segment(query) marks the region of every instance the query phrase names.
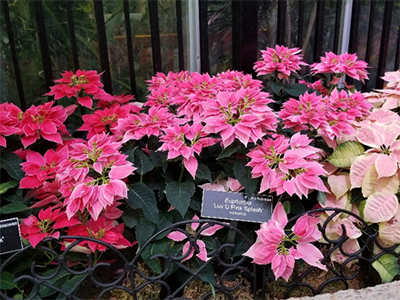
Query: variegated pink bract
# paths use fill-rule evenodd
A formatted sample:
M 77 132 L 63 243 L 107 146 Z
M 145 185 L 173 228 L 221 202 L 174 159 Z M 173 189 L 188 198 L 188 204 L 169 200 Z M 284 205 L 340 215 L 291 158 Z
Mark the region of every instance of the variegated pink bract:
M 301 49 L 297 48 L 289 48 L 282 46 L 276 45 L 275 49 L 267 47 L 267 50 L 261 50 L 262 56 L 261 60 L 255 63 L 254 68 L 258 75 L 275 74 L 281 81 L 284 77 L 287 81 L 292 73 L 296 73 L 301 67 L 301 65 L 306 65 L 308 64 L 302 61 L 302 55 L 300 55 Z
M 208 101 L 204 112 L 202 116 L 206 124 L 205 131 L 209 133 L 220 133 L 224 147 L 228 147 L 237 138 L 240 142 L 246 146 L 250 142 L 255 142 L 261 139 L 268 131 L 275 132 L 276 117 L 274 113 L 268 105 L 270 103 L 274 101 L 269 98 L 269 93 L 262 92 L 258 89 L 241 89 L 235 92 L 219 92 L 215 100 Z
M 293 271 L 296 259 L 302 259 L 307 263 L 326 271 L 326 267 L 321 262 L 323 256 L 319 249 L 310 243 L 315 241 L 322 237 L 316 226 L 320 220 L 316 218 L 305 215 L 299 218 L 292 229 L 292 234 L 286 234 L 284 229 L 288 221 L 283 205 L 279 202 L 276 206 L 270 220 L 266 223 L 261 224 L 260 230 L 256 231 L 257 235 L 257 240 L 244 255 L 252 258 L 254 263 L 264 265 L 270 263 L 276 279 L 281 277 L 288 281 Z
M 345 74 L 357 80 L 364 82 L 365 79 L 368 79 L 368 73 L 365 69 L 369 66 L 366 62 L 362 61 L 357 58 L 356 54 L 352 54 L 346 53 L 339 55 L 337 55 L 331 52 L 327 52 L 324 57 L 321 57 L 321 63 L 314 63 L 310 65 L 312 74 L 323 73 L 331 73 L 335 74 L 336 78 L 340 78 Z
M 173 159 L 182 156 L 184 165 L 193 178 L 195 178 L 196 172 L 198 167 L 198 163 L 194 153 L 200 154 L 203 148 L 214 145 L 219 140 L 209 137 L 200 123 L 191 125 L 187 124 L 181 126 L 177 125 L 164 129 L 165 135 L 160 136 L 160 139 L 163 143 L 161 147 L 156 151 L 168 151 L 168 159 Z
M 193 256 L 195 249 L 197 252 L 196 256 L 203 261 L 207 261 L 207 252 L 205 244 L 202 240 L 196 239 L 196 246 L 191 246 L 191 242 L 186 242 L 183 247 L 182 251 L 183 257 L 182 262 L 189 259 Z M 167 237 L 176 242 L 185 241 L 191 234 L 192 236 L 196 235 L 196 231 L 199 227 L 199 223 L 193 222 L 187 228 L 188 232 L 184 233 L 180 231 L 173 231 L 168 234 Z M 199 230 L 199 234 L 205 236 L 212 236 L 215 232 L 224 227 L 221 225 L 214 225 L 210 226 L 209 224 L 203 224 Z M 199 220 L 196 214 L 191 220 Z M 197 246 L 198 250 L 194 248 Z

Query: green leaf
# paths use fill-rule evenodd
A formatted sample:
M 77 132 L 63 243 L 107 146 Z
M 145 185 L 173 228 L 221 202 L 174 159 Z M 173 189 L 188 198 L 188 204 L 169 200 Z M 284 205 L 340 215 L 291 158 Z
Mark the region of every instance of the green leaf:
M 163 167 L 167 164 L 166 160 L 166 156 L 167 157 L 165 152 L 159 151 L 151 150 L 150 154 L 150 158 L 155 166 L 159 167 Z
M 193 195 L 195 191 L 195 186 L 193 182 L 189 181 L 181 183 L 177 182 L 169 182 L 166 186 L 166 191 L 167 201 L 177 210 L 178 210 L 182 217 L 184 217 L 189 207 L 190 202 Z
M 66 292 L 68 292 L 72 294 L 75 290 L 79 286 L 80 282 L 85 275 L 74 275 L 74 276 L 62 284 L 61 289 Z M 60 293 L 57 298 L 57 300 L 66 299 L 64 295 L 65 294 Z
M 156 225 L 147 219 L 143 214 L 141 210 L 132 210 L 129 212 L 129 216 L 127 219 L 127 217 L 124 212 L 123 218 L 124 222 L 128 219 L 128 221 L 131 228 L 136 227 L 136 236 L 139 246 L 143 246 L 152 236 L 153 235 L 156 228 Z M 124 225 L 128 226 L 126 223 Z
M 141 255 L 144 261 L 152 270 L 158 274 L 162 273 L 162 268 L 161 263 L 159 259 L 155 259 L 152 257 L 158 254 L 166 254 L 166 245 L 172 241 L 166 240 L 165 239 L 163 240 L 156 241 L 145 247 Z
M 203 281 L 210 283 L 213 287 L 214 286 L 216 285 L 214 271 L 212 264 L 208 264 L 200 271 L 199 276 L 199 278 Z M 191 260 L 195 269 L 198 269 L 206 263 L 202 261 L 196 257 L 194 260 Z
M 325 203 L 326 197 L 326 193 L 324 192 L 318 191 L 317 198 L 318 202 L 324 205 Z
M 296 97 L 297 97 L 305 93 L 308 89 L 307 85 L 297 83 L 292 85 L 291 85 L 287 88 L 285 88 L 285 92 L 291 96 Z
M 173 216 L 171 212 L 161 211 L 159 212 L 160 216 L 160 219 L 158 223 L 157 232 L 158 232 L 167 227 L 173 224 Z M 158 235 L 156 239 L 160 239 L 164 237 L 169 233 L 167 232 Z
M 10 203 L 1 207 L 0 208 L 0 213 L 5 214 L 9 214 L 17 212 L 20 212 L 25 210 L 29 208 L 23 203 L 21 202 L 12 202 L 14 203 Z
M 362 193 L 361 188 L 355 188 L 351 190 L 351 198 L 350 203 L 352 204 L 356 204 L 361 202 L 365 200 L 367 199 L 362 195 Z
M 0 168 L 2 168 L 6 170 L 9 175 L 10 176 L 14 179 L 20 181 L 23 177 L 24 179 L 24 174 L 22 170 L 21 171 L 21 166 L 22 160 L 16 154 L 8 152 L 3 151 L 1 152 L 0 163 Z
M 233 154 L 236 153 L 240 152 L 241 147 L 241 143 L 236 138 L 235 141 L 230 145 L 226 148 L 223 148 L 223 149 L 217 158 L 217 160 L 218 160 L 229 157 Z
M 283 204 L 283 208 L 284 208 L 286 214 L 290 214 L 291 210 L 291 203 L 289 201 L 285 201 Z
M 245 159 L 240 160 L 236 159 L 234 163 L 234 174 L 236 178 L 245 189 L 245 190 L 248 195 L 253 195 L 255 192 L 257 188 L 258 180 L 253 178 L 252 179 L 251 168 L 246 166 L 247 162 Z
M 135 214 L 135 210 L 129 208 L 125 210 L 122 216 L 122 220 L 123 220 L 125 226 L 129 228 L 132 228 L 136 226 Z M 129 194 L 128 195 L 129 197 Z
M 359 143 L 354 141 L 349 141 L 339 145 L 336 149 L 328 159 L 329 162 L 333 165 L 340 168 L 346 167 L 350 167 L 354 160 L 359 156 L 363 154 L 364 154 L 365 150 L 363 146 Z
M 150 221 L 158 225 L 159 216 L 157 204 L 157 200 L 152 189 L 151 189 L 141 182 L 137 182 L 129 186 L 129 189 L 127 203 L 130 207 L 135 209 L 138 208 L 142 209 L 144 216 Z
M 11 274 L 7 272 L 4 271 L 0 273 L 0 283 L 1 289 L 5 290 L 9 290 L 14 288 L 18 286 L 12 281 L 15 279 L 14 275 Z
M 8 190 L 13 188 L 17 186 L 19 182 L 17 181 L 9 181 L 7 182 L 1 183 L 0 186 L 0 194 L 3 194 L 8 191 Z
M 198 166 L 198 168 L 196 172 L 196 178 L 200 179 L 204 179 L 208 181 L 208 182 L 212 182 L 211 173 L 209 169 L 205 164 L 201 163 L 199 163 Z
M 143 175 L 149 172 L 154 169 L 155 165 L 154 164 L 151 160 L 148 155 L 147 155 L 139 148 L 137 148 L 134 153 L 134 166 L 138 169 L 134 171 L 138 173 L 138 174 Z
M 287 201 L 290 203 L 290 212 L 291 214 L 298 215 L 304 212 L 305 211 L 304 206 L 302 201 L 297 198 L 291 198 Z
M 61 269 L 61 270 L 57 275 L 50 279 L 48 279 L 45 281 L 57 288 L 61 287 L 64 282 L 68 279 L 71 274 L 66 271 L 65 269 Z M 40 297 L 43 298 L 48 297 L 58 292 L 56 290 L 51 288 L 44 285 L 40 285 L 39 292 Z M 57 270 L 52 269 L 47 271 L 42 275 L 45 276 L 52 276 L 56 271 Z
M 391 254 L 384 254 L 371 264 L 379 274 L 381 278 L 383 283 L 387 283 L 392 281 L 395 276 L 400 274 L 399 266 L 398 262 L 398 258 Z
M 279 82 L 272 81 L 271 84 L 271 88 L 274 93 L 279 96 L 281 95 L 281 92 L 283 88 L 283 84 L 282 81 L 277 81 Z

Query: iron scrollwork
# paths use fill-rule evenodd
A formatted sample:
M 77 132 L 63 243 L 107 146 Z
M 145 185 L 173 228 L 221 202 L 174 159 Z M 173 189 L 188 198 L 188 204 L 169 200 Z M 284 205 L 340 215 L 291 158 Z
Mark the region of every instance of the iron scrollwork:
M 71 236 L 62 236 L 58 239 L 49 238 L 44 240 L 34 249 L 30 246 L 8 257 L 0 266 L 0 272 L 13 272 L 15 266 L 27 256 L 31 257 L 29 269 L 15 278 L 14 282 L 16 286 L 21 285 L 26 299 L 53 299 L 57 294 L 58 299 L 86 299 L 88 287 L 93 287 L 96 299 L 109 299 L 113 295 L 122 299 L 187 299 L 185 292 L 189 286 L 195 282 L 206 282 L 213 287 L 202 294 L 201 299 L 212 299 L 214 294 L 224 295 L 225 299 L 237 299 L 235 294 L 244 285 L 251 285 L 252 299 L 265 299 L 270 292 L 271 286 L 267 284 L 274 280 L 266 266 L 257 266 L 251 263 L 251 259 L 242 255 L 251 245 L 254 240 L 235 226 L 217 220 L 188 220 L 173 224 L 156 233 L 135 253 L 129 250 L 122 251 L 104 242 L 89 237 Z M 324 241 L 317 244 L 325 250 L 323 262 L 326 266 L 330 277 L 318 284 L 305 280 L 315 271 L 315 267 L 309 266 L 296 269 L 288 282 L 279 281 L 285 298 L 292 296 L 292 292 L 298 288 L 308 289 L 312 295 L 323 293 L 325 288 L 334 282 L 342 282 L 344 288 L 349 288 L 349 282 L 360 276 L 361 272 L 367 286 L 371 284 L 372 264 L 384 254 L 400 255 L 395 251 L 398 245 L 387 247 L 378 240 L 378 232 L 357 215 L 349 211 L 336 208 L 324 208 L 307 211 L 308 215 L 327 213 L 326 219 L 318 225 Z M 334 240 L 329 234 L 330 227 L 334 219 L 339 218 L 343 214 L 350 216 L 363 234 L 358 239 L 360 247 L 356 251 L 347 252 L 343 244 L 350 240 L 345 226 L 341 225 L 342 232 Z M 83 241 L 95 243 L 106 246 L 107 250 L 102 258 L 76 252 Z M 183 242 L 174 242 L 165 236 L 172 231 L 177 231 L 185 235 L 189 245 L 187 252 L 183 251 Z M 206 239 L 208 250 L 206 262 L 194 257 L 200 252 L 198 240 Z M 215 225 L 221 225 L 219 238 L 204 238 L 202 232 Z M 342 264 L 333 263 L 330 256 L 337 251 L 343 257 Z M 0 298 L 5 299 L 12 299 L 5 289 L 0 287 Z M 186 229 L 193 223 L 199 223 L 198 230 L 191 232 Z M 189 260 L 184 260 L 191 254 L 192 248 L 195 256 Z M 293 223 L 300 215 L 289 220 L 289 224 Z M 357 268 L 348 268 L 357 264 Z M 57 247 L 64 247 L 61 252 Z

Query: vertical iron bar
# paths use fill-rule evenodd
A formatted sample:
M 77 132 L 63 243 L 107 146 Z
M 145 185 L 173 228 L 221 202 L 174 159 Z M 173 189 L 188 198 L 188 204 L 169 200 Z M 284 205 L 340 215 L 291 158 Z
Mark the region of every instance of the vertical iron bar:
M 208 0 L 199 0 L 199 11 L 200 33 L 200 50 L 201 48 L 200 54 L 201 72 L 204 73 L 209 72 L 210 68 L 209 61 L 209 52 L 208 29 Z
M 375 16 L 376 10 L 376 2 L 371 0 L 370 5 L 370 11 L 368 28 L 367 39 L 366 47 L 365 60 L 368 64 L 370 62 L 372 49 L 373 30 L 374 26 Z M 365 92 L 367 88 L 367 86 L 365 83 L 362 87 L 362 91 Z
M 178 50 L 179 70 L 182 71 L 185 69 L 184 64 L 184 55 L 183 36 L 182 13 L 182 5 L 181 0 L 176 0 L 176 8 L 177 28 L 178 48 Z
M 102 75 L 104 87 L 104 89 L 107 93 L 112 94 L 112 88 L 111 71 L 109 62 L 108 51 L 106 32 L 104 19 L 103 2 L 102 0 L 93 1 L 94 5 L 94 10 L 97 28 L 99 47 L 100 61 L 101 67 L 104 72 Z
M 298 31 L 297 46 L 301 48 L 302 47 L 303 39 L 303 32 L 304 14 L 304 1 L 300 1 L 302 0 L 298 1 L 299 5 L 299 9 L 298 26 Z
M 323 44 L 324 34 L 323 36 L 324 30 L 324 23 L 325 5 L 325 1 L 323 0 L 318 0 L 317 5 L 317 16 L 315 24 L 314 48 L 314 53 L 313 57 L 314 61 L 319 61 L 323 51 Z
M 10 20 L 8 1 L 2 1 L 5 20 L 10 47 L 10 50 L 14 69 L 15 77 L 16 82 L 18 91 L 19 99 L 20 106 L 22 110 L 26 110 L 26 105 L 24 93 L 21 76 L 19 67 L 18 58 L 15 46 L 14 34 L 13 33 L 11 19 Z
M 50 57 L 46 31 L 44 19 L 44 16 L 42 4 L 42 0 L 34 0 L 33 2 L 36 21 L 39 40 L 41 52 L 42 61 L 45 80 L 45 83 L 47 87 L 51 86 L 53 83 L 52 69 L 51 65 L 51 61 Z M 53 99 L 50 95 L 48 99 Z
M 232 1 L 232 61 L 232 69 L 243 71 L 242 64 L 241 54 L 242 40 L 242 1 Z
M 368 64 L 370 61 L 372 48 L 373 30 L 375 18 L 376 8 L 376 3 L 375 1 L 371 1 L 370 4 L 370 13 L 368 30 L 367 41 L 365 59 L 365 60 Z
M 347 51 L 350 53 L 355 53 L 357 52 L 358 38 L 358 27 L 360 19 L 361 1 L 353 1 L 352 14 L 351 24 L 350 31 L 349 50 Z
M 242 45 L 241 49 L 242 65 L 243 72 L 249 74 L 256 76 L 256 74 L 252 67 L 257 60 L 258 48 L 258 18 L 259 0 L 249 0 L 242 3 Z
M 73 60 L 73 64 L 75 71 L 79 69 L 79 61 L 77 48 L 75 36 L 75 28 L 74 26 L 73 15 L 72 0 L 66 0 L 66 4 L 68 17 L 68 22 L 70 34 L 71 43 L 71 47 Z
M 383 24 L 381 34 L 381 41 L 379 55 L 379 59 L 377 73 L 376 84 L 375 88 L 379 89 L 383 87 L 383 81 L 381 78 L 384 74 L 386 67 L 388 51 L 389 43 L 390 30 L 392 17 L 393 7 L 393 0 L 385 0 L 385 5 L 383 19 Z
M 340 28 L 341 16 L 342 4 L 342 0 L 337 0 L 336 6 L 335 23 L 334 37 L 333 48 L 333 52 L 335 53 L 339 53 L 340 49 L 339 48 L 339 44 Z
M 158 12 L 158 0 L 148 0 L 149 8 L 150 25 L 151 35 L 152 48 L 153 64 L 153 69 L 155 74 L 158 72 L 162 72 L 161 48 L 160 41 L 160 33 L 159 24 L 158 17 L 159 19 Z
M 131 93 L 135 95 L 137 95 L 136 86 L 135 71 L 134 64 L 134 58 L 132 44 L 132 37 L 130 19 L 129 3 L 128 0 L 123 0 L 124 10 L 124 15 L 126 31 L 127 50 L 128 56 L 128 60 L 130 77 L 131 87 Z
M 283 45 L 285 44 L 286 22 L 286 8 L 287 10 L 286 0 L 281 0 L 279 1 L 278 2 L 278 9 L 277 32 L 277 36 L 276 41 L 277 45 Z M 289 47 L 291 46 L 289 45 L 285 45 Z
M 398 31 L 397 44 L 396 55 L 395 59 L 394 70 L 399 70 L 400 68 L 400 27 Z

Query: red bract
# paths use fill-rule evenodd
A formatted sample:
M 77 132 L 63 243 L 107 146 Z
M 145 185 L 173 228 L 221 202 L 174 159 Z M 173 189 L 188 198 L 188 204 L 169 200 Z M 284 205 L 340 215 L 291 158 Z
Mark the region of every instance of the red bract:
M 122 234 L 124 229 L 124 224 L 118 224 L 117 222 L 109 221 L 102 217 L 97 220 L 90 219 L 85 225 L 80 225 L 72 227 L 67 230 L 68 235 L 73 235 L 77 236 L 90 237 L 107 243 L 113 246 L 118 249 L 127 248 L 133 245 L 128 240 L 124 238 Z M 86 240 L 79 243 L 80 246 L 87 246 L 92 252 L 99 251 L 105 251 L 107 247 L 98 243 Z
M 22 137 L 22 143 L 25 148 L 32 144 L 41 137 L 45 139 L 59 144 L 63 144 L 60 132 L 69 135 L 63 122 L 65 121 L 67 117 L 66 110 L 61 106 L 52 107 L 54 101 L 48 102 L 38 106 L 32 106 L 24 112 L 21 119 Z
M 130 106 L 123 106 L 115 105 L 113 107 L 95 111 L 94 114 L 84 115 L 82 117 L 84 123 L 78 130 L 84 131 L 88 131 L 87 139 L 90 138 L 96 134 L 105 133 L 110 133 L 108 132 L 114 133 L 114 130 L 118 123 L 118 120 L 124 118 L 128 116 L 130 110 Z
M 59 209 L 52 211 L 53 207 L 50 207 L 45 210 L 41 210 L 38 215 L 38 218 L 32 215 L 27 218 L 22 221 L 24 222 L 20 225 L 21 233 L 22 237 L 28 239 L 34 248 L 35 248 L 40 241 L 47 237 L 52 237 L 57 238 L 60 236 L 60 232 L 56 230 L 65 227 L 77 225 L 81 222 L 73 218 L 68 220 L 64 212 Z
M 44 95 L 54 95 L 55 100 L 65 97 L 65 96 L 69 98 L 74 97 L 78 98 L 78 103 L 85 107 L 92 108 L 92 100 L 88 95 L 101 97 L 99 96 L 105 93 L 103 89 L 102 90 L 103 85 L 100 81 L 100 74 L 97 73 L 97 71 L 85 71 L 77 70 L 76 75 L 71 71 L 66 71 L 61 74 L 63 78 L 55 80 L 56 85 L 49 88 L 52 90 Z
M 58 167 L 61 162 L 68 157 L 68 150 L 65 146 L 62 150 L 57 152 L 51 149 L 47 151 L 43 157 L 38 153 L 33 151 L 29 151 L 26 156 L 26 162 L 22 163 L 22 170 L 26 173 L 26 177 L 23 178 L 20 182 L 20 188 L 36 188 L 40 186 L 47 180 L 54 179 L 58 171 Z

